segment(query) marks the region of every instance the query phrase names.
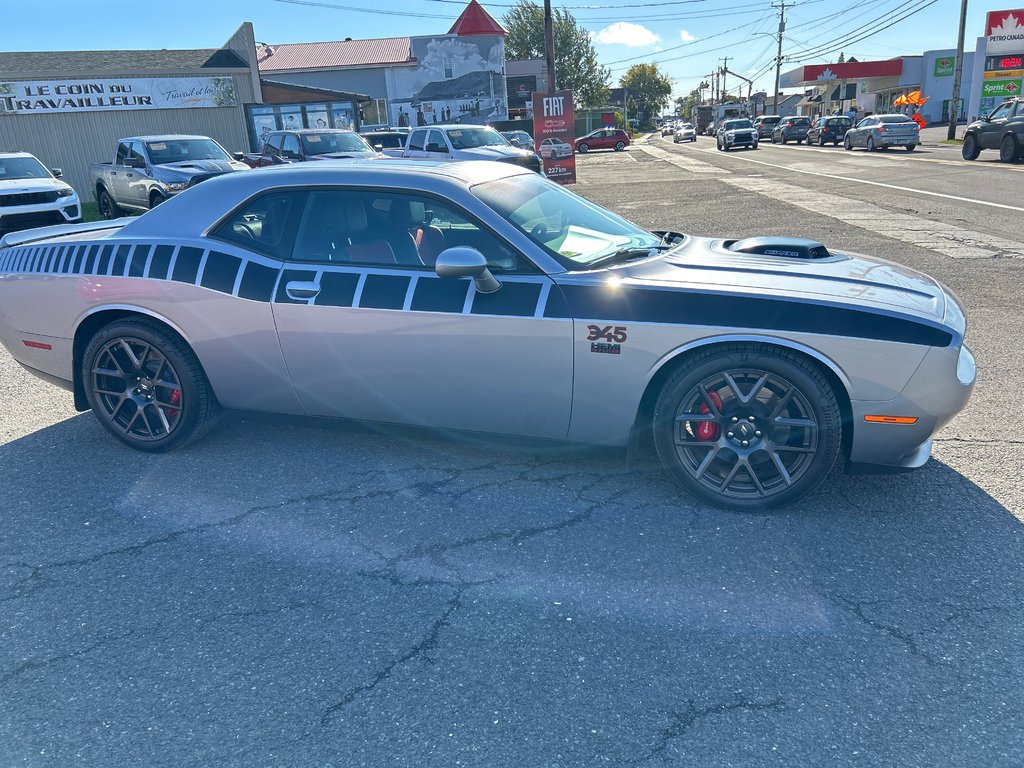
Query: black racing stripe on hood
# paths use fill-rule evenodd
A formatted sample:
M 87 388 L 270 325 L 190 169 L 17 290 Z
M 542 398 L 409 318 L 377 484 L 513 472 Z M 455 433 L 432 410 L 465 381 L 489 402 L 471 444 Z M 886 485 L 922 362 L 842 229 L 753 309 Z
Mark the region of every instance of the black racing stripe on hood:
M 545 317 L 573 317 L 579 319 L 598 319 L 609 322 L 644 322 L 809 333 L 941 347 L 949 346 L 954 339 L 951 332 L 914 319 L 847 307 L 841 307 L 787 299 L 700 293 L 689 291 L 620 287 L 561 285 L 567 306 L 563 309 L 549 303 Z

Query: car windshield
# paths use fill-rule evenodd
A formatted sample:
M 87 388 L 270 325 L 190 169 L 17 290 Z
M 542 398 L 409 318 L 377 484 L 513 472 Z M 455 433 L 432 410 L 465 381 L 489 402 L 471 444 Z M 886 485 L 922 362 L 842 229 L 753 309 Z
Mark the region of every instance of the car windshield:
M 364 139 L 353 133 L 345 132 L 339 133 L 324 132 L 318 133 L 300 134 L 305 156 L 344 152 L 370 153 L 374 151 Z
M 810 125 L 810 118 L 806 117 L 796 117 L 790 119 L 790 123 L 794 125 Z
M 379 134 L 368 134 L 364 136 L 366 140 L 375 145 L 380 145 L 384 148 L 403 148 L 405 143 L 405 135 L 396 133 L 381 133 Z
M 457 150 L 488 146 L 511 146 L 508 141 L 492 128 L 468 128 L 466 129 L 450 129 L 446 131 L 453 148 Z
M 746 119 L 734 120 L 728 121 L 724 124 L 724 128 L 727 130 L 748 129 L 752 127 L 751 121 Z
M 690 123 L 685 123 L 680 127 L 683 129 L 692 129 L 693 125 Z
M 781 117 L 766 117 L 761 119 L 761 124 L 768 125 L 773 125 L 777 124 L 781 121 Z
M 882 115 L 877 118 L 879 122 L 891 124 L 892 123 L 902 123 L 913 122 L 911 119 L 903 115 Z
M 165 164 L 207 159 L 222 161 L 230 161 L 229 156 L 217 143 L 210 139 L 168 139 L 170 140 L 144 142 L 152 164 Z
M 483 183 L 472 187 L 473 194 L 545 250 L 581 266 L 613 255 L 625 249 L 655 249 L 662 243 L 658 236 L 644 230 L 557 184 L 534 174 L 528 174 Z
M 49 178 L 52 174 L 34 157 L 9 157 L 0 159 L 0 180 L 43 178 Z

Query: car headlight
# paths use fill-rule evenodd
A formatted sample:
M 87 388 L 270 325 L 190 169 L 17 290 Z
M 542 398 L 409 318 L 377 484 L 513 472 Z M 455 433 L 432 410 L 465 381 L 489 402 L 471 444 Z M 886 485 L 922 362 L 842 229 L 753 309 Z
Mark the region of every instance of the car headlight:
M 57 197 L 61 198 L 73 196 L 75 193 L 73 189 L 69 188 L 65 188 L 57 190 Z
M 976 375 L 976 363 L 972 354 L 966 346 L 961 347 L 956 370 L 958 380 L 966 387 L 974 382 Z
M 168 183 L 165 185 L 168 190 L 174 192 L 181 191 L 188 188 L 188 182 L 175 182 L 173 183 Z

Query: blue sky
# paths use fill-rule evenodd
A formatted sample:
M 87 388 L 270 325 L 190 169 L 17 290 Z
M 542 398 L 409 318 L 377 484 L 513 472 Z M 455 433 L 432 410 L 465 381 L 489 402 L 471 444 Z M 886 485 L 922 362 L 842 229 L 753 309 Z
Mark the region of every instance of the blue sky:
M 140 4 L 137 0 L 53 0 L 44 4 L 2 0 L 5 32 L 1 46 L 8 51 L 144 48 L 214 48 L 228 38 L 242 21 L 253 21 L 257 40 L 273 43 L 445 33 L 464 6 L 459 0 L 174 0 L 169 3 Z M 578 21 L 593 34 L 600 61 L 611 67 L 615 82 L 631 63 L 656 62 L 673 81 L 676 95 L 686 94 L 725 57 L 730 56 L 729 68 L 755 80 L 755 88 L 771 90 L 774 74 L 772 63 L 777 17 L 768 0 L 572 0 L 562 4 L 572 9 Z M 783 52 L 794 59 L 783 65 L 784 71 L 804 63 L 834 61 L 841 51 L 848 57 L 884 59 L 939 48 L 955 48 L 960 4 L 957 0 L 861 0 L 849 4 L 844 0 L 798 0 L 787 14 L 787 41 Z M 968 18 L 967 47 L 972 51 L 975 38 L 982 34 L 986 11 L 1024 5 L 1024 1 L 986 5 L 973 0 Z M 497 20 L 515 0 L 483 4 Z M 878 29 L 893 19 L 921 7 L 920 11 L 888 29 Z M 877 33 L 860 41 L 853 39 L 872 32 Z

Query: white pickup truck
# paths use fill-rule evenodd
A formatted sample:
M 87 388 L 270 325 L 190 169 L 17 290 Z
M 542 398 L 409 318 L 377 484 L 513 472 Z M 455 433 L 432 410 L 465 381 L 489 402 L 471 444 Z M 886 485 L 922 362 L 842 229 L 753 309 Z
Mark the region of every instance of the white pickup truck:
M 75 190 L 61 179 L 63 175 L 60 168 L 48 169 L 34 156 L 26 152 L 0 152 L 0 233 L 58 224 L 76 223 L 81 220 L 81 204 Z
M 213 139 L 203 136 L 176 135 L 130 137 L 119 140 L 113 162 L 93 163 L 90 167 L 91 188 L 97 201 L 101 215 L 108 219 L 117 218 L 124 211 L 146 211 L 185 189 L 208 178 L 229 172 L 249 170 L 249 166 L 233 158 Z
M 493 128 L 485 126 L 455 124 L 413 128 L 409 135 L 402 157 L 411 159 L 444 160 L 489 160 L 512 163 L 526 167 L 538 173 L 542 171 L 542 161 L 535 152 L 514 147 Z

